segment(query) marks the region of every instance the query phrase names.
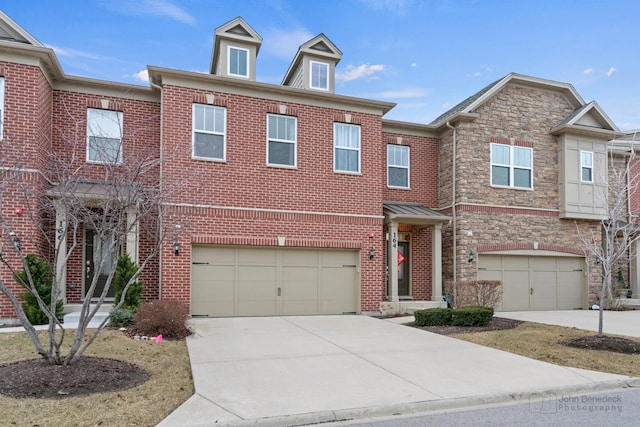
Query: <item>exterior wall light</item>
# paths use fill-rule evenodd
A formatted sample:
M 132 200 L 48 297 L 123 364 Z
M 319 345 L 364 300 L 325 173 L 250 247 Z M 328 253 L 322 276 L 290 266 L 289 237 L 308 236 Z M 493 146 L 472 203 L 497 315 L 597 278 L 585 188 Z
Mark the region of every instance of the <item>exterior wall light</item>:
M 177 240 L 176 240 L 173 245 L 174 253 L 175 256 L 179 256 L 180 244 Z
M 14 233 L 16 232 L 11 231 L 9 234 L 11 237 L 12 244 L 14 245 L 15 249 L 19 252 L 21 252 L 21 244 L 20 240 L 16 234 Z
M 475 257 L 475 253 L 471 250 L 468 256 L 468 260 L 467 258 L 468 263 L 472 263 L 474 261 Z
M 372 247 L 369 252 L 369 259 L 372 260 L 374 258 L 375 254 L 375 249 Z

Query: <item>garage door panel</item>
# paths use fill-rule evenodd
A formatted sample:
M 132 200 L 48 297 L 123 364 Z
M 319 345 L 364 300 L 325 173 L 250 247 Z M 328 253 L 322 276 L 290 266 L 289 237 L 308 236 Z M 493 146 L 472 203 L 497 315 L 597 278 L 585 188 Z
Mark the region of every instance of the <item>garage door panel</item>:
M 347 266 L 343 267 L 326 268 L 322 270 L 321 285 L 320 284 L 321 294 L 321 312 L 324 314 L 338 314 L 354 312 L 357 302 L 356 288 L 350 286 L 346 286 L 347 283 L 353 283 L 357 278 L 357 269 L 353 267 Z
M 504 271 L 503 278 L 503 306 L 508 307 L 509 310 L 529 310 L 529 282 L 528 271 L 521 271 Z
M 257 248 L 241 248 L 237 250 L 237 259 L 238 265 L 271 265 L 275 266 L 277 262 L 276 260 L 277 252 L 271 249 Z
M 549 272 L 541 271 L 533 271 L 533 292 L 531 295 L 531 310 L 552 310 L 557 309 L 557 275 L 556 271 Z
M 282 251 L 282 266 L 294 266 L 298 265 L 307 266 L 317 266 L 318 264 L 319 253 L 317 251 L 303 250 L 298 251 L 292 250 L 288 250 L 286 251 Z
M 229 250 L 229 248 L 206 247 L 198 246 L 192 250 L 192 262 L 197 263 L 206 263 L 210 265 L 234 265 L 235 261 L 235 254 L 233 250 Z
M 200 266 L 202 267 L 194 271 L 194 278 L 192 282 L 192 315 L 199 316 L 207 316 L 216 315 L 225 316 L 233 314 L 233 303 L 235 299 L 235 289 L 233 275 L 233 268 L 226 267 L 206 266 Z M 217 281 L 211 281 L 210 277 L 218 277 Z

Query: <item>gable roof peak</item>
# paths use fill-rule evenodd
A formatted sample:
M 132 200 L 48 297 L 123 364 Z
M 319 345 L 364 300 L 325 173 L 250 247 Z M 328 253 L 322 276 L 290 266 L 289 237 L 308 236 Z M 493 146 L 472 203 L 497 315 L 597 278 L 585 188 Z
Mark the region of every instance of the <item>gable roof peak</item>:
M 10 17 L 0 10 L 0 40 L 6 40 L 14 42 L 28 44 L 39 47 L 46 47 L 14 21 Z
M 502 78 L 491 83 L 473 95 L 458 104 L 435 119 L 431 124 L 434 125 L 442 124 L 451 118 L 459 114 L 471 113 L 480 106 L 510 83 L 534 87 L 554 90 L 562 92 L 569 103 L 575 108 L 582 106 L 586 103 L 571 84 L 511 72 Z

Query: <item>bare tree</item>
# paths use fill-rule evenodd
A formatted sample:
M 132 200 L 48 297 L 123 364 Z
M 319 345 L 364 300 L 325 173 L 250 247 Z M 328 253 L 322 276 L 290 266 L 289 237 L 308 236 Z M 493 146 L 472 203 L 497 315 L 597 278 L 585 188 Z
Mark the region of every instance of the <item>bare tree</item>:
M 144 238 L 146 244 L 138 260 L 139 269 L 126 285 L 119 301 L 115 301 L 116 310 L 122 305 L 127 291 L 158 254 L 166 234 L 162 227 L 161 210 L 164 195 L 159 182 L 159 148 L 135 140 L 135 132 L 122 136 L 122 122 L 106 124 L 108 129 L 93 129 L 85 141 L 84 135 L 79 137 L 77 130 L 81 121 L 70 114 L 69 120 L 75 120 L 75 134 L 60 132 L 64 147 L 52 148 L 41 154 L 46 160 L 47 170 L 40 172 L 46 184 L 39 190 L 25 183 L 25 177 L 35 172 L 22 166 L 20 159 L 11 159 L 14 165 L 2 167 L 0 182 L 0 263 L 14 276 L 20 269 L 25 270 L 28 281 L 22 286 L 36 297 L 39 307 L 49 319 L 46 338 L 42 338 L 27 318 L 15 290 L 0 278 L 0 292 L 7 297 L 28 334 L 38 354 L 52 364 L 69 365 L 77 361 L 92 343 L 107 323 L 107 318 L 93 331 L 88 331 L 89 324 L 106 300 L 115 274 L 115 268 L 104 269 L 113 259 L 113 255 L 132 242 L 132 238 Z M 63 345 L 67 331 L 55 316 L 55 302 L 60 299 L 66 276 L 67 267 L 71 266 L 73 258 L 82 248 L 83 232 L 91 228 L 96 246 L 93 259 L 95 266 L 91 275 L 85 279 L 85 297 L 81 304 L 79 322 L 70 346 Z M 50 301 L 44 301 L 39 294 L 26 262 L 27 252 L 33 252 L 50 261 L 53 286 Z M 27 209 L 25 216 L 28 227 L 18 223 L 8 215 L 10 202 L 15 203 L 16 198 L 22 198 Z M 127 140 L 141 148 L 122 155 L 122 141 Z M 89 163 L 77 153 L 84 153 L 81 144 L 87 144 Z M 5 135 L 4 143 L 10 146 L 18 142 Z M 120 128 L 121 139 L 112 138 L 115 128 Z M 18 229 L 27 229 L 33 232 L 18 236 Z M 106 277 L 100 275 L 103 270 L 110 272 Z
M 633 174 L 631 166 L 636 157 L 632 143 L 625 146 L 611 146 L 608 162 L 608 176 L 602 179 L 606 183 L 599 204 L 602 209 L 602 218 L 600 222 L 599 232 L 592 228 L 591 235 L 587 235 L 578 228 L 578 234 L 585 252 L 601 270 L 602 276 L 599 295 L 599 315 L 598 336 L 603 337 L 603 309 L 613 307 L 617 302 L 617 297 L 612 280 L 616 266 L 629 262 L 633 254 L 640 235 L 638 226 L 632 218 L 629 208 L 629 196 L 638 190 L 638 177 Z

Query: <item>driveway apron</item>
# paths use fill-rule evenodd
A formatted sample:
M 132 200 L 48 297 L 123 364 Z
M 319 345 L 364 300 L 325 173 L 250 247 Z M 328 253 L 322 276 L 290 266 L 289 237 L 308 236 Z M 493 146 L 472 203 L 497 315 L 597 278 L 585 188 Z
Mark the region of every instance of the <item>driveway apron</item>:
M 617 387 L 634 380 L 629 377 L 558 366 L 382 320 L 363 316 L 307 316 L 289 317 L 194 319 L 195 334 L 187 339 L 195 388 L 195 395 L 163 421 L 159 426 L 212 425 L 290 425 L 419 410 L 452 407 L 525 398 L 536 393 Z

